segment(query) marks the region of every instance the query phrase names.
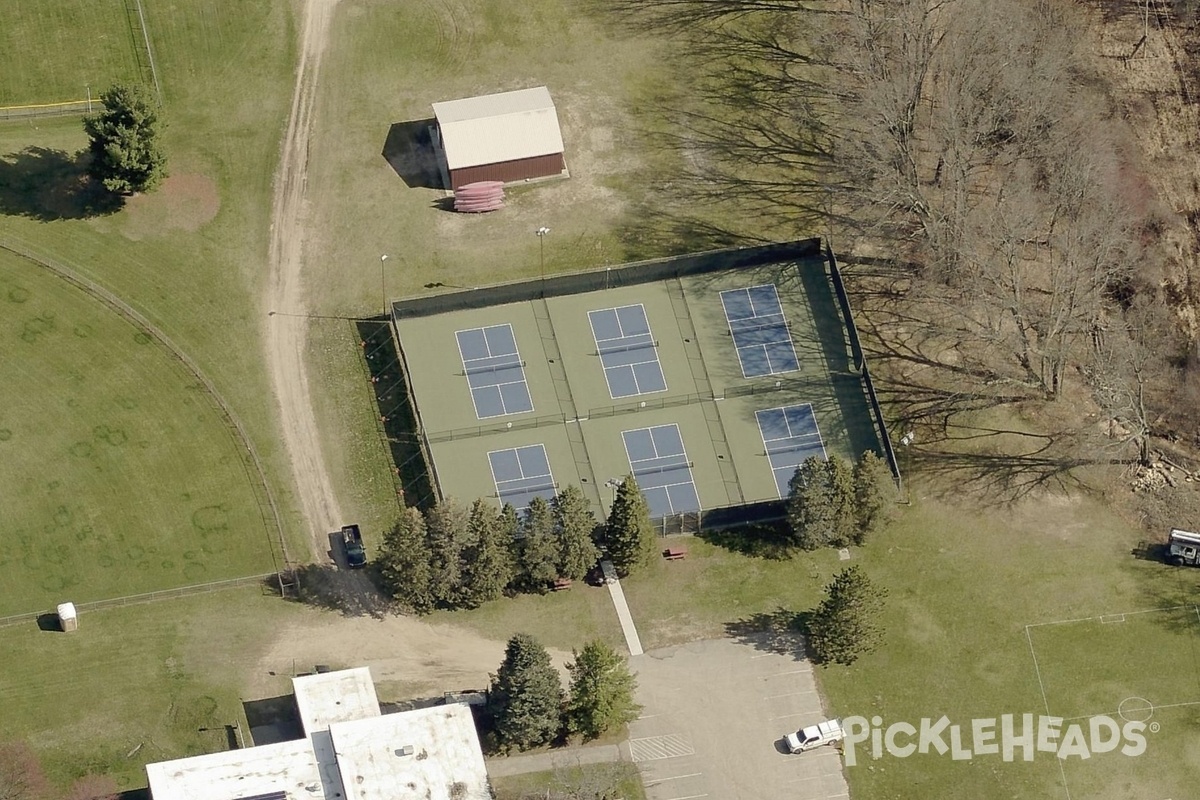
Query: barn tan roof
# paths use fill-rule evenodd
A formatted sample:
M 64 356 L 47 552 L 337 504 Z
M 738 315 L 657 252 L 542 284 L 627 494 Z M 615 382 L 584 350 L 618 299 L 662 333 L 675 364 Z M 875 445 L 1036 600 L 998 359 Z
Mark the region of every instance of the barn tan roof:
M 432 104 L 441 132 L 442 144 L 450 170 L 561 153 L 564 148 L 555 107 L 547 87 L 534 88 Z

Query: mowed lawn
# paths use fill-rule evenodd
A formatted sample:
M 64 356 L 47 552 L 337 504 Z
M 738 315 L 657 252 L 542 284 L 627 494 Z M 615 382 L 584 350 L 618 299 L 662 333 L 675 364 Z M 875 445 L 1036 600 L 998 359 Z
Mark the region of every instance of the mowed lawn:
M 0 250 L 0 351 L 0 485 L 5 486 L 4 524 L 0 554 L 0 615 L 42 610 L 64 600 L 87 601 L 270 571 L 276 562 L 272 552 L 277 533 L 259 505 L 254 483 L 259 476 L 244 467 L 242 449 L 209 397 L 170 352 L 109 307 L 37 265 Z
M 264 365 L 261 331 L 266 312 L 258 304 L 268 248 L 273 175 L 292 90 L 295 51 L 292 8 L 289 4 L 220 0 L 143 0 L 163 93 L 169 178 L 156 192 L 131 198 L 116 214 L 91 215 L 78 189 L 83 168 L 76 156 L 87 144 L 77 117 L 0 123 L 0 240 L 46 257 L 96 281 L 144 314 L 200 366 L 246 426 L 266 464 L 268 476 L 288 522 L 295 520 L 287 490 L 291 476 L 277 440 L 275 404 Z M 113 369 L 129 394 L 143 380 L 136 422 L 122 419 L 129 411 L 89 406 L 72 414 L 64 424 L 88 431 L 120 422 L 172 458 L 162 476 L 166 486 L 185 478 L 199 487 L 233 485 L 246 479 L 239 462 L 221 463 L 231 446 L 226 430 L 218 423 L 186 430 L 178 424 L 187 397 L 187 379 L 154 377 L 163 360 L 126 362 L 115 353 L 90 357 L 94 370 Z M 159 492 L 144 483 L 110 485 L 106 508 L 127 510 L 129 519 L 106 512 L 111 526 L 133 528 L 126 538 L 187 537 L 195 530 L 186 515 L 181 525 L 172 516 L 185 506 L 229 505 L 229 522 L 199 519 L 202 526 L 244 527 L 250 511 L 229 492 L 196 492 L 185 502 L 186 485 Z M 44 14 L 38 23 L 43 36 L 90 42 L 99 19 L 117 15 L 124 26 L 125 3 L 88 3 L 88 15 Z M 80 57 L 69 49 L 29 45 L 26 49 L 0 48 L 1 85 L 23 61 L 36 57 L 42 68 L 67 83 Z M 257 531 L 249 541 L 229 546 L 229 568 L 251 547 L 262 547 Z M 3 606 L 26 608 L 33 598 L 9 597 L 5 586 L 0 590 Z M 46 516 L 62 504 L 78 509 L 68 498 L 52 502 L 44 495 L 22 503 L 48 503 Z M 307 556 L 307 537 L 298 532 L 291 541 L 295 550 Z M 83 7 L 75 2 L 40 4 L 17 0 L 16 6 Z M 65 336 L 73 336 L 65 310 L 56 316 Z M 246 563 L 238 573 L 262 568 L 262 558 Z M 144 584 L 135 565 L 129 579 Z M 25 437 L 23 448 L 41 446 Z M 151 567 L 161 571 L 161 554 Z M 22 452 L 22 463 L 37 452 Z M 225 567 L 204 574 L 230 573 Z M 172 570 L 181 569 L 177 552 Z
M 881 650 L 850 667 L 820 667 L 817 675 L 831 716 L 881 716 L 886 724 L 946 716 L 968 728 L 972 719 L 1047 712 L 1025 630 L 1025 625 L 1193 603 L 1200 594 L 1200 573 L 1135 558 L 1130 552 L 1142 536 L 1096 501 L 1046 494 L 1000 508 L 980 509 L 970 500 L 931 496 L 918 475 L 910 479 L 914 501 L 888 530 L 851 555 L 890 594 L 881 624 L 887 633 Z M 777 613 L 809 610 L 819 602 L 824 585 L 844 564 L 829 550 L 782 560 L 748 557 L 726 547 L 689 539 L 687 560 L 660 564 L 648 574 L 623 581 L 635 621 L 647 648 L 692 638 L 731 634 L 769 624 Z M 1063 713 L 1056 705 L 1088 702 L 1089 714 L 1116 710 L 1125 696 L 1142 692 L 1167 696 L 1161 703 L 1200 700 L 1194 632 L 1158 628 L 1149 614 L 1141 631 L 1128 627 L 1104 638 L 1075 636 L 1064 650 L 1065 633 L 1035 627 L 1038 650 L 1054 662 L 1043 676 L 1048 690 L 1058 692 L 1049 712 Z M 1040 753 L 1033 763 L 1006 763 L 998 756 L 980 756 L 969 763 L 935 755 L 873 760 L 860 747 L 859 765 L 846 769 L 853 797 L 1067 797 L 1056 757 Z M 1135 760 L 1114 753 L 1066 763 L 1065 775 L 1073 797 L 1187 797 L 1197 763 L 1193 742 L 1200 729 L 1200 705 L 1155 712 L 1163 729 L 1149 738 L 1147 753 Z M 1138 678 L 1137 663 L 1158 674 Z M 1180 620 L 1158 611 L 1160 623 Z M 1138 633 L 1136 646 L 1123 640 Z M 1142 793 L 1138 780 L 1155 791 Z
M 85 99 L 89 87 L 94 98 L 111 83 L 118 81 L 151 82 L 149 60 L 134 0 L 5 0 L 2 6 L 4 23 L 0 28 L 0 60 L 3 64 L 3 78 L 0 82 L 0 106 L 58 103 Z
M 82 615 L 79 632 L 70 635 L 39 630 L 34 623 L 0 629 L 0 653 L 4 653 L 4 669 L 0 671 L 0 706 L 3 710 L 4 740 L 26 741 L 37 751 L 51 780 L 61 786 L 86 773 L 110 773 L 124 789 L 146 786 L 145 763 L 229 749 L 225 727 L 239 722 L 245 735 L 247 727 L 241 702 L 247 683 L 262 674 L 254 671 L 274 627 L 314 612 L 251 587 L 148 604 L 110 609 Z

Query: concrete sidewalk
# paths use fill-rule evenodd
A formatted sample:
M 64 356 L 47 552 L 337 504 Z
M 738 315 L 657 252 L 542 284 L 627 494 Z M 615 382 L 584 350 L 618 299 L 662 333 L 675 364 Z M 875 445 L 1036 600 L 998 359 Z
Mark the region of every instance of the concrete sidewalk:
M 630 761 L 627 745 L 601 745 L 597 746 L 558 749 L 541 753 L 489 758 L 486 762 L 488 774 L 492 777 L 504 777 L 535 772 L 549 771 L 559 768 L 570 767 L 583 764 L 609 763 L 621 761 Z
M 603 560 L 600 565 L 607 585 L 631 656 L 643 655 L 643 649 L 614 566 L 609 560 Z

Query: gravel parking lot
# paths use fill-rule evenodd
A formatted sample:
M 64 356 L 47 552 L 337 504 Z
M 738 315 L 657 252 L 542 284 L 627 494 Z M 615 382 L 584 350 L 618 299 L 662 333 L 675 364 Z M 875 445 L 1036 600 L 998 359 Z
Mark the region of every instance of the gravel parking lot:
M 760 643 L 725 639 L 698 642 L 652 651 L 630 660 L 639 680 L 638 699 L 643 706 L 642 717 L 630 726 L 630 751 L 643 776 L 650 800 L 689 800 L 706 797 L 721 800 L 828 800 L 849 797 L 838 750 L 831 747 L 796 755 L 786 754 L 781 741 L 784 734 L 825 719 L 810 663 L 770 647 L 765 639 Z

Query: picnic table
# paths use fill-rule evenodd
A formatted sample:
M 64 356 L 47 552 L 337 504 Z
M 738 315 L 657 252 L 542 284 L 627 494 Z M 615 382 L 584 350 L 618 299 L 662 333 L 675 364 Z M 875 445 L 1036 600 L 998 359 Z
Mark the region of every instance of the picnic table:
M 663 550 L 663 557 L 667 560 L 677 560 L 686 558 L 687 554 L 687 548 L 680 546 L 675 546 Z

